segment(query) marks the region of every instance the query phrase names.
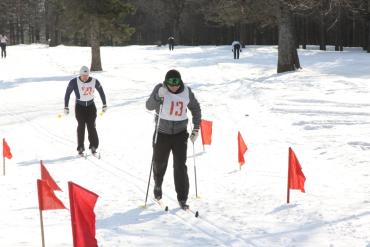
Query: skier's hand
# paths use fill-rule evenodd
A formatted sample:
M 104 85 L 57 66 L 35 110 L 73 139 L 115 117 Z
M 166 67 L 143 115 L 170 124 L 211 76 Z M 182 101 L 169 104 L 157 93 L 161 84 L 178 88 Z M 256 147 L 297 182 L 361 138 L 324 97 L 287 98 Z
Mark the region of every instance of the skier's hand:
M 67 115 L 69 114 L 69 109 L 70 108 L 66 107 L 64 109 L 64 114 Z
M 197 129 L 193 129 L 192 133 L 191 133 L 190 137 L 189 137 L 193 144 L 195 142 L 198 137 L 199 133 L 199 130 Z
M 158 97 L 163 101 L 164 96 L 168 90 L 167 89 L 165 86 L 163 86 L 159 88 L 158 93 Z
M 103 105 L 102 110 L 102 111 L 104 114 L 107 110 L 107 105 Z

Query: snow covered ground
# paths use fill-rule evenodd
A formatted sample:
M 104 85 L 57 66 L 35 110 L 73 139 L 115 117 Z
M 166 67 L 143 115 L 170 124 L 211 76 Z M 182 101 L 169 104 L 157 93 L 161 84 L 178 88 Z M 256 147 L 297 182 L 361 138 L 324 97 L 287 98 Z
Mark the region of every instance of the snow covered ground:
M 303 70 L 290 73 L 276 74 L 277 48 L 268 46 L 249 46 L 244 49 L 238 62 L 234 60 L 229 46 L 176 47 L 172 53 L 165 47 L 143 46 L 101 47 L 103 73 L 92 73 L 103 85 L 108 103 L 108 112 L 97 117 L 97 127 L 100 139 L 101 160 L 93 158 L 76 158 L 76 121 L 74 117 L 73 95 L 70 102 L 71 112 L 69 116 L 57 117 L 63 110 L 64 93 L 69 80 L 76 76 L 81 65 L 90 65 L 90 48 L 61 46 L 52 48 L 41 45 L 8 46 L 8 58 L 0 60 L 0 138 L 6 138 L 14 157 L 6 162 L 6 176 L 0 176 L 0 245 L 6 247 L 26 247 L 41 246 L 41 240 L 36 181 L 40 176 L 39 160 L 43 160 L 46 167 L 63 191 L 55 194 L 69 207 L 67 182 L 72 181 L 100 195 L 95 208 L 96 218 L 96 237 L 100 247 L 137 246 L 251 246 L 255 247 L 290 246 L 370 247 L 370 55 L 358 49 L 347 49 L 343 52 L 308 50 L 298 50 Z M 188 201 L 192 209 L 199 210 L 200 217 L 196 218 L 178 208 L 174 191 L 172 164 L 168 167 L 163 187 L 164 201 L 169 207 L 169 213 L 164 212 L 149 199 L 149 208 L 143 209 L 152 153 L 151 140 L 154 128 L 153 115 L 145 109 L 145 101 L 155 85 L 163 80 L 166 71 L 173 68 L 179 70 L 185 82 L 192 88 L 201 104 L 203 119 L 213 121 L 213 143 L 203 151 L 200 138 L 195 144 L 195 161 L 191 144 L 188 151 L 188 167 L 191 188 Z M 73 246 L 69 210 L 44 211 L 44 221 L 46 246 Z M 293 148 L 301 164 L 306 177 L 305 192 L 291 191 L 291 204 L 286 204 L 288 147 Z M 245 156 L 246 163 L 240 171 L 237 159 L 237 131 L 240 131 L 249 149 Z M 195 198 L 194 163 L 196 163 L 199 199 Z M 102 105 L 97 93 L 96 103 L 100 113 Z

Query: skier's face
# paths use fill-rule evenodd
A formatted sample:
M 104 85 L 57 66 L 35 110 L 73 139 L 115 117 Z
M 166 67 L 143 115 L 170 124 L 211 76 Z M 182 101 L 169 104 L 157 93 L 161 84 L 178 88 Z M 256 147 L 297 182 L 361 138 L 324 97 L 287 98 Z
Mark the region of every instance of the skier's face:
M 81 81 L 86 82 L 88 80 L 89 76 L 90 75 L 81 75 L 80 77 Z
M 173 93 L 175 93 L 180 87 L 180 85 L 178 85 L 172 86 L 168 85 L 169 90 Z

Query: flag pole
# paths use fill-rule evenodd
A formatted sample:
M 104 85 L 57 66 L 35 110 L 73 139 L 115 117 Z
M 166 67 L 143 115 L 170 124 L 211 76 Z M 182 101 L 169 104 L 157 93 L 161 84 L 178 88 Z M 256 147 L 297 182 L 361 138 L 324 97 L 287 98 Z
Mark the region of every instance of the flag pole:
M 288 174 L 287 179 L 288 177 L 287 181 L 288 179 L 287 184 L 287 204 L 291 203 L 290 202 L 290 191 L 289 186 L 290 188 L 289 184 L 290 178 L 290 172 L 291 174 L 290 169 L 291 157 L 290 153 L 291 148 L 289 146 L 288 159 Z
M 42 194 L 40 189 L 41 187 L 41 180 L 37 180 L 37 184 L 38 198 L 39 204 L 40 220 L 41 233 L 42 241 L 42 247 L 45 247 L 44 232 L 43 220 L 42 213 Z
M 45 247 L 44 232 L 43 220 L 42 211 L 43 210 L 39 209 L 40 215 L 40 219 L 41 231 L 42 243 L 42 247 Z
M 287 204 L 291 203 L 290 202 L 290 192 L 289 187 L 289 183 L 288 181 L 287 195 Z M 288 179 L 289 181 L 289 178 Z
M 3 138 L 3 176 L 5 176 L 5 156 L 4 152 L 5 138 Z
M 69 192 L 70 208 L 70 214 L 71 218 L 72 232 L 73 242 L 73 246 L 77 246 L 76 237 L 76 232 L 75 225 L 76 225 L 73 219 L 75 219 L 75 210 L 73 210 L 74 206 L 74 197 L 72 189 L 73 184 L 69 180 L 68 185 Z

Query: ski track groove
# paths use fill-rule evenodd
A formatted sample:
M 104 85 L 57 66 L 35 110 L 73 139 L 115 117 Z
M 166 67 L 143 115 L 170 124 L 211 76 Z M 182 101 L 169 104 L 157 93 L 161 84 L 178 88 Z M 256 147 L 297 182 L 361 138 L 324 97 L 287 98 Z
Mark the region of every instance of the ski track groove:
M 240 237 L 235 236 L 235 234 L 229 232 L 223 228 L 206 219 L 204 216 L 203 218 L 200 211 L 200 217 L 196 218 L 193 212 L 184 212 L 189 215 L 185 217 L 181 217 L 182 210 L 178 208 L 171 209 L 171 207 L 164 202 L 165 205 L 169 207 L 168 213 L 179 219 L 188 226 L 208 236 L 212 239 L 215 239 L 224 246 L 229 246 L 229 243 L 238 240 L 243 242 L 243 246 L 253 246 L 248 239 L 246 240 Z M 88 158 L 89 161 L 99 168 L 103 170 L 112 174 L 121 181 L 122 177 L 112 171 L 106 170 L 96 163 L 101 162 L 112 167 L 123 174 L 125 179 L 129 178 L 131 184 L 134 184 L 141 192 L 146 193 L 146 190 L 142 190 L 143 186 L 136 184 L 138 180 L 145 185 L 148 182 L 130 173 L 119 168 L 107 161 L 100 159 L 93 160 Z M 202 227 L 194 224 L 190 222 L 189 218 L 196 220 L 198 225 L 202 221 Z M 210 228 L 211 227 L 214 232 L 210 232 L 205 228 Z M 178 201 L 171 198 L 167 197 L 172 202 Z M 217 237 L 220 236 L 226 236 L 227 237 Z M 158 208 L 163 209 L 159 206 L 158 204 Z
M 253 246 L 249 241 L 239 237 L 235 236 L 235 234 L 229 232 L 223 228 L 208 220 L 200 214 L 199 218 L 195 218 L 194 212 L 183 212 L 189 215 L 187 216 L 180 216 L 181 209 L 172 209 L 169 207 L 168 213 L 182 222 L 186 225 L 194 230 L 202 233 L 207 236 L 211 239 L 216 240 L 222 246 L 230 246 L 229 242 L 234 242 L 237 240 L 243 242 L 243 247 L 248 245 Z M 141 178 L 130 173 L 122 169 L 117 167 L 110 162 L 99 159 L 95 157 L 91 157 L 87 156 L 85 161 L 88 161 L 94 165 L 98 168 L 112 175 L 120 181 L 121 181 L 122 177 L 111 170 L 104 168 L 98 164 L 100 162 L 108 165 L 123 174 L 126 181 L 129 180 L 131 185 L 137 188 L 136 189 L 144 194 L 147 191 L 142 189 L 142 185 L 138 185 L 137 183 L 139 180 L 141 184 L 146 184 L 146 181 Z M 11 113 L 5 105 L 5 111 L 7 115 L 15 119 L 20 121 L 22 123 L 26 123 L 40 133 L 46 137 L 55 141 L 60 144 L 66 145 L 70 145 L 73 141 L 69 139 L 56 134 L 35 123 L 31 121 L 25 116 L 16 115 L 15 113 Z M 196 220 L 197 225 L 194 223 L 190 222 L 189 217 Z M 172 203 L 176 201 L 172 198 L 168 197 Z M 211 233 L 209 230 L 210 226 L 213 229 Z M 201 221 L 202 226 L 198 226 Z M 156 207 L 160 208 L 159 205 Z

